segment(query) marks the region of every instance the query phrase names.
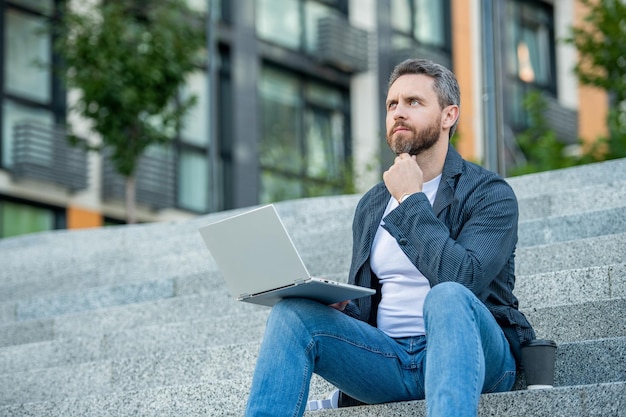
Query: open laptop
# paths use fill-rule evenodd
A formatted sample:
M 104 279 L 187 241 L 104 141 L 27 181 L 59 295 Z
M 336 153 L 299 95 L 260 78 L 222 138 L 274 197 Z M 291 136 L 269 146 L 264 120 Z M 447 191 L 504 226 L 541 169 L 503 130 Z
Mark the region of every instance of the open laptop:
M 327 304 L 353 299 L 374 294 L 375 290 L 320 278 L 311 277 L 276 211 L 274 205 L 267 205 L 202 227 L 198 230 L 221 271 L 229 290 L 238 300 L 268 306 L 272 306 L 283 298 L 308 298 Z

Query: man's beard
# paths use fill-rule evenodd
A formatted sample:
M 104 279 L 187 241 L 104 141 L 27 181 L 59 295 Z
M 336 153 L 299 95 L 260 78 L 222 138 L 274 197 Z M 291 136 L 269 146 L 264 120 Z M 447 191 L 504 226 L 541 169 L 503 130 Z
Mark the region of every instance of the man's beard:
M 387 142 L 392 151 L 397 155 L 404 153 L 412 155 L 418 155 L 431 148 L 437 143 L 439 139 L 441 118 L 439 117 L 436 121 L 417 132 L 414 127 L 408 125 L 402 122 L 398 122 L 394 124 L 387 134 Z M 399 126 L 409 129 L 409 132 L 400 132 L 393 140 L 393 130 Z M 402 135 L 411 134 L 407 138 Z

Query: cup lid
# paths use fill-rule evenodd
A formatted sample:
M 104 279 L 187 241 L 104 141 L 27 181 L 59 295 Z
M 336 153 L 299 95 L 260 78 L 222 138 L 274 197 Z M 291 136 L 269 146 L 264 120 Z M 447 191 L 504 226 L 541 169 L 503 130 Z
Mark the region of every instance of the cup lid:
M 526 342 L 522 344 L 522 347 L 540 346 L 544 346 L 557 347 L 557 345 L 555 341 L 546 339 L 535 339 Z

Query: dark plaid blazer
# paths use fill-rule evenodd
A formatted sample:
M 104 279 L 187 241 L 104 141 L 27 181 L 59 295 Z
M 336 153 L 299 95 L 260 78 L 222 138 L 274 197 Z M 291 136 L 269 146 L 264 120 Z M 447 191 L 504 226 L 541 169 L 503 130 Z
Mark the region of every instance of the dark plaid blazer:
M 450 145 L 446 158 L 439 187 L 432 207 L 424 193 L 413 194 L 384 218 L 385 229 L 395 238 L 406 255 L 430 282 L 431 287 L 441 282 L 452 281 L 465 285 L 487 306 L 503 329 L 519 362 L 519 344 L 535 338 L 533 329 L 518 308 L 518 302 L 513 292 L 515 282 L 514 267 L 514 254 L 517 241 L 518 205 L 513 191 L 506 181 L 496 174 L 466 161 Z M 366 193 L 357 205 L 353 225 L 353 252 L 349 283 L 376 289 L 376 295 L 355 300 L 346 308 L 346 313 L 376 326 L 377 310 L 380 299 L 380 283 L 371 270 L 369 261 L 373 240 L 391 195 L 382 181 Z

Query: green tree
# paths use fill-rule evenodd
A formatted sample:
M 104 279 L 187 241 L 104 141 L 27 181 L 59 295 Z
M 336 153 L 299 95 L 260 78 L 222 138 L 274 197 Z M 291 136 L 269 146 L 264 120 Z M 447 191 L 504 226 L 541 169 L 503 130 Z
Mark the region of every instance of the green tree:
M 79 89 L 80 97 L 70 108 L 90 121 L 92 129 L 100 135 L 102 141 L 97 150 L 107 150 L 116 169 L 126 179 L 126 197 L 127 223 L 136 222 L 135 173 L 138 159 L 149 146 L 166 143 L 174 138 L 180 129 L 182 118 L 195 101 L 193 96 L 186 100 L 180 100 L 178 94 L 188 74 L 197 68 L 205 41 L 203 18 L 190 10 L 184 0 L 137 0 L 133 1 L 104 1 L 97 6 L 75 5 L 81 8 L 68 8 L 54 25 L 58 35 L 54 47 L 64 64 L 61 70 L 68 87 Z
M 588 10 L 582 24 L 571 28 L 571 36 L 565 40 L 576 47 L 579 53 L 579 60 L 574 70 L 579 80 L 582 84 L 598 87 L 608 92 L 611 98 L 611 104 L 608 116 L 607 123 L 609 134 L 607 138 L 600 138 L 597 145 L 593 151 L 599 151 L 604 159 L 626 157 L 626 4 L 621 0 L 579 0 Z

